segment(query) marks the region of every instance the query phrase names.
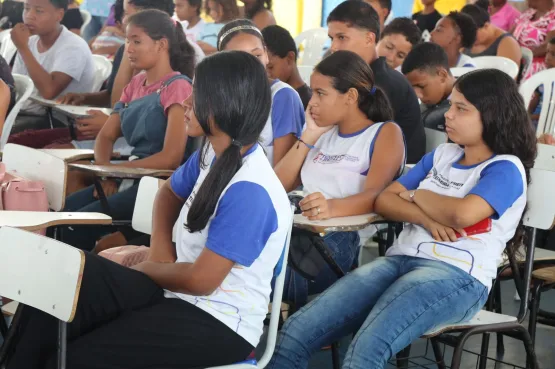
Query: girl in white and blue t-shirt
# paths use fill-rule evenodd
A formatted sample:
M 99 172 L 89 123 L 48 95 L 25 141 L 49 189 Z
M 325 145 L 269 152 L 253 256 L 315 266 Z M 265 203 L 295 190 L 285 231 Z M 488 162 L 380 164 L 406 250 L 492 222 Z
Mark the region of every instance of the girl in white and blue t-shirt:
M 368 65 L 357 54 L 347 51 L 338 51 L 326 58 L 317 65 L 311 78 L 312 97 L 309 103 L 306 116 L 307 126 L 299 140 L 274 168 L 286 190 L 291 191 L 302 185 L 307 196 L 299 203 L 303 214 L 311 220 L 321 220 L 338 217 L 367 214 L 373 212 L 375 199 L 403 170 L 405 159 L 405 146 L 402 132 L 399 126 L 391 120 L 394 114 L 383 91 L 375 86 L 373 73 Z M 332 284 L 338 277 L 326 264 L 310 284 L 302 275 L 303 271 L 298 269 L 289 271 L 285 289 L 285 298 L 299 307 L 306 303 L 308 295 L 321 292 Z M 350 271 L 357 256 L 360 242 L 358 232 L 341 232 L 325 235 L 324 241 L 336 262 L 345 273 Z
M 296 141 L 295 136 L 300 134 L 305 122 L 304 108 L 297 91 L 287 84 L 277 79 L 271 80 L 272 102 L 271 113 L 260 137 L 261 144 L 271 164 L 275 166 L 293 145 Z M 247 52 L 257 57 L 266 68 L 269 60 L 261 31 L 250 20 L 240 19 L 228 23 L 222 28 L 218 36 L 218 51 L 225 51 L 235 50 Z
M 350 333 L 357 332 L 348 349 L 342 368 L 383 368 L 390 358 L 435 326 L 468 321 L 484 306 L 505 247 L 517 248 L 523 236 L 519 225 L 526 203 L 527 184 L 536 153 L 535 135 L 516 84 L 507 74 L 496 70 L 480 70 L 465 75 L 457 80 L 451 99 L 451 108 L 446 114 L 446 131 L 454 144 L 444 144 L 425 156 L 409 173 L 388 187 L 376 200 L 376 211 L 388 219 L 409 223 L 386 256 L 360 268 L 340 280 L 328 290 L 287 320 L 280 334 L 275 355 L 268 368 L 307 368 L 310 354 Z M 477 224 L 479 233 L 467 236 L 464 229 Z
M 263 66 L 251 55 L 242 52 L 220 53 L 205 59 L 196 68 L 193 109 L 188 118 L 188 136 L 206 136 L 209 143 L 181 166 L 158 192 L 154 208 L 152 241 L 149 260 L 130 269 L 86 252 L 82 283 L 75 318 L 68 326 L 68 367 L 86 369 L 106 367 L 117 368 L 202 368 L 231 364 L 245 360 L 259 342 L 270 299 L 272 277 L 283 252 L 287 233 L 291 226 L 292 216 L 287 195 L 257 141 L 270 112 L 271 100 L 270 85 Z M 23 311 L 24 329 L 19 336 L 15 353 L 9 361 L 8 368 L 35 369 L 55 366 L 56 318 L 26 306 Z M 176 246 L 172 242 L 172 230 L 177 220 Z

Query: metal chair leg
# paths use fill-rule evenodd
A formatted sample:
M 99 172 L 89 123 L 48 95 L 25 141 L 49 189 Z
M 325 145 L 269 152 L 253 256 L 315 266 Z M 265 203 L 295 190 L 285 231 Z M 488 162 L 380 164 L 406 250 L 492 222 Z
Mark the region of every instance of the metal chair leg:
M 341 367 L 341 363 L 339 351 L 339 344 L 338 342 L 334 342 L 331 347 L 332 361 L 333 369 L 340 369 Z
M 541 288 L 543 287 L 543 283 L 541 281 L 537 281 L 531 289 L 531 296 L 530 311 L 528 331 L 533 345 L 535 344 L 536 329 L 537 325 L 539 307 L 540 307 Z
M 407 369 L 409 366 L 409 360 L 411 348 L 411 344 L 404 349 L 398 353 L 397 354 L 396 356 L 397 366 L 398 369 Z
M 494 291 L 494 308 L 496 313 L 502 314 L 502 308 L 501 285 L 499 280 L 495 282 Z M 503 356 L 504 352 L 504 336 L 501 332 L 496 334 L 497 342 L 497 356 Z
M 521 338 L 524 344 L 525 349 L 527 354 L 527 363 L 526 367 L 534 369 L 541 369 L 534 349 L 534 344 L 528 331 L 521 325 L 516 330 L 521 334 Z
M 0 348 L 0 365 L 5 365 L 7 362 L 11 353 L 17 333 L 21 324 L 22 315 L 24 304 L 19 304 L 15 314 L 13 317 L 12 322 L 7 334 L 4 338 L 4 342 Z
M 439 343 L 436 338 L 431 338 L 430 341 L 434 354 L 438 369 L 446 369 L 446 365 L 444 359 L 443 353 L 439 344 Z
M 66 369 L 66 365 L 67 343 L 67 323 L 59 320 L 58 327 L 59 330 L 58 335 L 58 369 Z

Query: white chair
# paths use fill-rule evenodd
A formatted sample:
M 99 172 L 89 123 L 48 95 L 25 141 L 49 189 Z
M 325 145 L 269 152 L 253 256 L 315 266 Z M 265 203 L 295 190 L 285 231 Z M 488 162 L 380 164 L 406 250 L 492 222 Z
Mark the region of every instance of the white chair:
M 306 84 L 310 86 L 310 79 L 313 72 L 314 68 L 313 66 L 300 65 L 299 67 L 298 65 L 298 69 L 301 77 Z
M 435 149 L 440 145 L 448 142 L 448 135 L 444 132 L 443 132 L 428 128 L 425 128 L 426 142 L 426 153 L 432 152 Z
M 294 39 L 298 50 L 300 51 L 298 65 L 304 65 L 313 66 L 317 64 L 322 58 L 324 47 L 328 39 L 327 29 L 321 28 L 307 30 L 301 33 Z
M 109 59 L 102 55 L 93 55 L 93 57 L 95 68 L 95 78 L 93 88 L 93 92 L 100 91 L 104 83 L 109 77 L 112 71 L 113 65 Z
M 522 56 L 523 62 L 523 66 L 522 75 L 525 76 L 532 63 L 533 59 L 533 53 L 529 48 L 525 47 L 521 47 Z
M 554 98 L 555 74 L 555 69 L 546 69 L 535 74 L 521 84 L 519 88 L 519 91 L 523 98 L 525 106 L 528 108 L 530 104 L 533 94 L 540 85 L 543 85 L 543 89 L 542 106 L 535 135 L 539 136 L 544 133 L 553 133 L 555 126 L 555 102 Z
M 11 39 L 11 29 L 0 31 L 0 55 L 5 59 L 7 63 L 10 63 L 17 51 L 17 49 Z
M 16 102 L 11 111 L 6 118 L 4 124 L 1 134 L 0 141 L 0 153 L 3 149 L 7 142 L 16 118 L 23 105 L 31 95 L 34 89 L 34 85 L 32 81 L 29 77 L 23 75 L 13 74 L 15 85 L 16 98 Z
M 450 68 L 451 74 L 456 78 L 458 78 L 465 74 L 474 70 L 476 70 L 476 68 L 470 67 L 453 67 L 455 68 Z
M 480 56 L 472 59 L 476 67 L 477 68 L 482 69 L 489 68 L 501 70 L 516 80 L 519 72 L 519 66 L 512 60 L 504 57 L 496 56 Z
M 80 9 L 80 12 L 83 19 L 83 24 L 80 30 L 81 31 L 81 35 L 83 35 L 87 26 L 89 25 L 92 20 L 92 16 L 91 13 L 86 10 Z

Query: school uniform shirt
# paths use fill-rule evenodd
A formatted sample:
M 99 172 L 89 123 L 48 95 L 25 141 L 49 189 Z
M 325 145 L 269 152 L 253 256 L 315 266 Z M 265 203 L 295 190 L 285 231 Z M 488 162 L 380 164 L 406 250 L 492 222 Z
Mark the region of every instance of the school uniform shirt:
M 341 134 L 337 125 L 322 135 L 315 144 L 315 149 L 310 150 L 301 169 L 301 180 L 306 194 L 321 192 L 326 199 L 340 199 L 355 195 L 363 191 L 369 170 L 376 140 L 381 130 L 385 124 L 396 124 L 393 122 L 386 123 L 375 123 L 358 132 L 350 134 Z
M 47 51 L 40 53 L 38 50 L 39 35 L 35 35 L 31 36 L 28 43 L 31 52 L 40 65 L 49 73 L 58 72 L 66 74 L 72 78 L 71 82 L 58 96 L 62 96 L 68 93 L 85 93 L 92 92 L 95 76 L 95 66 L 90 49 L 86 42 L 80 37 L 70 31 L 63 25 L 62 30 L 56 41 Z M 29 75 L 27 68 L 18 52 L 12 72 L 15 74 Z M 40 114 L 44 113 L 44 109 L 37 104 L 28 102 L 24 107 L 26 113 L 33 113 Z
M 491 288 L 492 279 L 496 277 L 497 267 L 502 260 L 502 254 L 508 241 L 514 236 L 526 204 L 527 181 L 524 168 L 520 160 L 512 155 L 496 155 L 481 163 L 470 166 L 464 166 L 458 163 L 464 154 L 464 150 L 456 144 L 443 144 L 423 158 L 419 163 L 404 176 L 397 181 L 409 190 L 424 189 L 442 195 L 461 198 L 471 194 L 480 196 L 496 211 L 491 218 L 492 226 L 489 232 L 462 238 L 455 242 L 436 242 L 426 229 L 419 225 L 407 224 L 394 245 L 388 250 L 387 255 L 405 255 L 440 261 L 453 265 L 467 272 L 487 287 Z
M 471 57 L 465 54 L 463 54 L 461 53 L 458 61 L 456 67 L 476 67 L 476 66 Z
M 260 137 L 260 141 L 265 151 L 269 161 L 273 164 L 273 143 L 275 139 L 291 134 L 299 136 L 305 123 L 305 116 L 302 102 L 298 94 L 292 87 L 285 83 L 275 79 L 271 86 L 272 98 L 272 105 L 270 115 L 262 132 Z
M 425 153 L 425 134 L 420 115 L 420 109 L 418 99 L 412 87 L 404 76 L 400 73 L 388 67 L 384 58 L 380 57 L 369 65 L 374 73 L 376 85 L 380 87 L 385 93 L 389 100 L 393 110 L 394 116 L 394 121 L 401 127 L 406 141 L 407 151 L 407 163 L 417 163 Z
M 271 286 L 274 270 L 283 252 L 288 230 L 291 225 L 292 215 L 287 195 L 260 146 L 256 144 L 243 156 L 243 165 L 233 177 L 220 196 L 216 208 L 207 225 L 202 231 L 191 233 L 187 230 L 186 226 L 189 209 L 199 189 L 210 170 L 213 159 L 213 151 L 206 157 L 202 166 L 199 165 L 199 151 L 195 152 L 184 165 L 177 170 L 170 179 L 172 190 L 180 197 L 186 200 L 179 217 L 176 239 L 177 262 L 194 263 L 205 248 L 236 263 L 219 287 L 210 296 L 196 296 L 166 291 L 166 297 L 182 299 L 209 313 L 242 337 L 256 348 L 260 339 L 270 300 Z

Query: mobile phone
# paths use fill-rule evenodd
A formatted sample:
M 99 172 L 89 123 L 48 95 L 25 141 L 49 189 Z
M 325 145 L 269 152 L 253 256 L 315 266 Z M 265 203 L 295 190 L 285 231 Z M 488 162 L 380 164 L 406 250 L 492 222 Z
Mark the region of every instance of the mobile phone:
M 464 228 L 464 232 L 465 231 L 467 236 L 469 236 L 491 232 L 492 222 L 491 218 L 487 218 L 471 226 Z M 461 234 L 455 231 L 456 236 L 461 239 L 462 235 Z

